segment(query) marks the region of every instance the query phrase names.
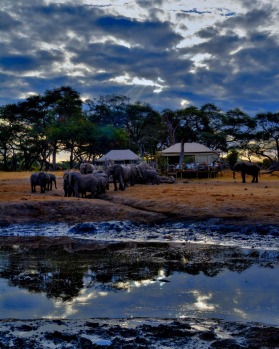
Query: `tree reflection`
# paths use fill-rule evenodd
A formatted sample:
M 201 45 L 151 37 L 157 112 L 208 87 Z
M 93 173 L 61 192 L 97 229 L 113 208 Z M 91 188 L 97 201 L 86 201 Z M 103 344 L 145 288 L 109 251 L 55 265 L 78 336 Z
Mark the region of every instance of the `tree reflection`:
M 201 273 L 209 277 L 214 277 L 225 269 L 240 273 L 255 264 L 263 265 L 263 261 L 258 252 L 248 253 L 241 249 L 216 246 L 196 246 L 184 244 L 152 243 L 124 243 L 96 246 L 96 243 L 84 243 L 74 240 L 64 245 L 39 246 L 27 245 L 0 245 L 0 277 L 8 279 L 11 285 L 26 289 L 30 292 L 38 293 L 43 292 L 49 297 L 65 301 L 69 301 L 78 296 L 84 287 L 112 291 L 117 291 L 125 288 L 130 282 L 141 282 L 149 280 L 156 280 L 160 271 L 164 270 L 164 277 L 166 278 L 176 272 L 182 272 L 192 275 L 197 275 Z M 268 258 L 268 268 L 272 264 L 279 262 L 273 254 L 273 259 Z

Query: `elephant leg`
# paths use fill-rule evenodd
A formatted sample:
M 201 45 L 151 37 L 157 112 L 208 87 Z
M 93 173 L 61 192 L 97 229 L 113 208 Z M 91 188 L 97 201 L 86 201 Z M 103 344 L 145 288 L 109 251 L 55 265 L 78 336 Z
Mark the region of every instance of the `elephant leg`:
M 80 197 L 80 194 L 78 188 L 78 186 L 75 182 L 73 189 L 73 196 L 76 197 Z
M 252 183 L 258 183 L 258 177 L 259 176 L 255 175 L 253 177 Z
M 246 183 L 245 172 L 242 172 L 242 183 Z
M 119 178 L 119 189 L 122 191 L 124 191 L 126 187 L 126 185 L 122 177 L 122 175 L 120 175 Z
M 113 179 L 114 187 L 114 191 L 115 191 L 119 190 L 117 188 L 117 182 L 115 176 Z

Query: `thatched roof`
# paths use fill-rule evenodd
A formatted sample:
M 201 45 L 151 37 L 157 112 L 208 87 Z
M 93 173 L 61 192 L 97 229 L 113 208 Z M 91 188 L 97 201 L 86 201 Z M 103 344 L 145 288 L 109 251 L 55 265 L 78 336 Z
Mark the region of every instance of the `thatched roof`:
M 140 157 L 134 153 L 134 152 L 129 149 L 126 149 L 122 150 L 112 150 L 105 154 L 100 158 L 94 161 L 100 162 L 104 162 L 109 160 L 112 161 L 133 161 L 140 160 Z

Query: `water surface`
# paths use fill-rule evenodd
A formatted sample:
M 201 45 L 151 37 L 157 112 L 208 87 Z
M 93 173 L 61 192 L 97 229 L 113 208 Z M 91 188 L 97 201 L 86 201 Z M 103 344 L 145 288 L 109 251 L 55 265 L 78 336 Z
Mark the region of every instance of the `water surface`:
M 195 245 L 191 244 L 146 242 L 140 243 L 97 244 L 73 239 L 69 242 L 47 243 L 47 238 L 43 243 L 38 239 L 17 244 L 5 243 L 0 246 L 0 283 L 1 297 L 0 310 L 1 318 L 33 319 L 44 318 L 67 318 L 71 319 L 144 317 L 173 318 L 193 317 L 204 318 L 216 318 L 234 321 L 255 321 L 279 325 L 279 280 L 278 251 L 263 251 L 236 247 Z

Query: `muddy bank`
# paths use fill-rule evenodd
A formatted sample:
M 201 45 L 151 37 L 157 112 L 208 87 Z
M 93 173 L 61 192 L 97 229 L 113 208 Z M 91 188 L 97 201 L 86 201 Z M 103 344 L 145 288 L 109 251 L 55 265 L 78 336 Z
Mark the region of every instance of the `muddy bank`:
M 149 348 L 179 348 L 212 349 L 217 348 L 236 349 L 245 348 L 249 349 L 278 348 L 279 338 L 279 328 L 265 326 L 255 323 L 251 324 L 239 323 L 232 324 L 217 319 L 206 320 L 191 318 L 177 320 L 139 319 L 92 319 L 76 321 L 66 320 L 49 321 L 51 320 L 25 321 L 9 320 L 0 322 L 0 328 L 2 335 L 0 339 L 1 348 L 6 348 L 37 349 L 54 347 L 57 349 L 68 348 L 72 349 L 77 348 L 83 349 L 90 348 L 138 349 Z
M 66 198 L 62 200 L 50 200 L 34 201 L 30 200 L 21 202 L 0 204 L 1 211 L 0 216 L 0 226 L 11 224 L 24 223 L 53 223 L 58 222 L 73 223 L 88 222 L 97 222 L 113 220 L 128 220 L 141 223 L 156 222 L 162 221 L 166 219 L 166 215 L 150 211 L 150 212 L 144 210 L 131 207 L 128 205 L 119 204 L 99 199 L 90 199 Z

